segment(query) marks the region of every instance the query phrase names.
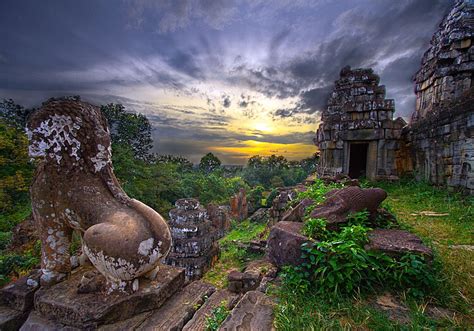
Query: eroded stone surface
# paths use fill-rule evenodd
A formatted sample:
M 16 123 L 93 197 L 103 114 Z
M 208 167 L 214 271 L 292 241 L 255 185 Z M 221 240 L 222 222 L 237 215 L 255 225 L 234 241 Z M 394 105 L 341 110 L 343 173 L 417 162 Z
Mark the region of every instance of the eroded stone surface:
M 28 312 L 18 311 L 6 306 L 0 305 L 0 330 L 18 330 L 28 317 Z
M 20 278 L 14 282 L 7 285 L 0 290 L 0 299 L 2 303 L 8 306 L 13 309 L 20 311 L 26 311 L 30 310 L 33 306 L 34 302 L 34 293 L 39 289 L 39 285 L 41 272 L 38 270 L 32 272 L 28 275 Z
M 211 267 L 217 260 L 219 249 L 216 240 L 218 236 L 216 233 L 218 230 L 210 219 L 206 210 L 200 205 L 198 200 L 187 198 L 185 199 L 179 199 L 176 203 L 176 208 L 169 212 L 170 219 L 169 223 L 173 240 L 172 248 L 166 259 L 166 263 L 170 265 L 182 267 L 186 269 L 186 281 L 191 281 L 201 278 L 205 271 Z M 220 223 L 219 219 L 213 221 Z
M 40 289 L 35 295 L 35 310 L 46 318 L 54 320 L 64 324 L 81 328 L 90 327 L 95 327 L 102 324 L 108 324 L 123 320 L 144 312 L 159 308 L 163 303 L 184 285 L 184 269 L 161 265 L 156 279 L 152 281 L 140 278 L 142 285 L 134 294 L 114 293 L 107 295 L 101 292 L 78 294 L 77 289 L 84 273 L 94 269 L 90 267 L 81 267 L 67 280 L 57 284 L 48 289 Z
M 73 230 L 77 230 L 83 238 L 83 251 L 94 265 L 106 278 L 109 292 L 116 291 L 132 292 L 137 290 L 137 278 L 154 269 L 169 250 L 171 243 L 171 234 L 165 221 L 157 212 L 142 203 L 127 196 L 120 186 L 113 172 L 111 157 L 111 140 L 106 120 L 98 107 L 78 100 L 66 99 L 51 99 L 44 103 L 40 109 L 34 111 L 29 118 L 27 133 L 29 140 L 29 155 L 39 160 L 35 177 L 32 182 L 31 193 L 33 216 L 40 230 L 40 237 L 42 242 L 41 283 L 47 287 L 66 278 L 71 271 L 69 248 Z
M 274 264 L 279 267 L 286 265 L 299 265 L 304 261 L 301 257 L 302 252 L 301 249 L 301 245 L 311 241 L 301 233 L 303 223 L 299 222 L 285 222 L 281 221 L 272 227 L 267 241 L 268 249 L 268 256 L 270 261 Z
M 20 331 L 78 331 L 83 329 L 77 328 L 65 325 L 45 318 L 33 310 L 28 317 L 25 323 L 21 326 Z
M 415 170 L 419 179 L 426 180 L 438 185 L 442 185 L 461 190 L 467 193 L 474 194 L 474 93 L 473 84 L 474 62 L 474 2 L 466 0 L 456 0 L 450 12 L 443 19 L 438 29 L 433 36 L 430 46 L 423 56 L 421 66 L 415 77 L 416 109 L 412 116 L 412 124 L 404 132 L 404 138 L 407 142 L 406 146 L 401 150 L 401 157 L 405 171 Z
M 365 247 L 366 250 L 379 251 L 394 256 L 404 253 L 411 253 L 423 255 L 431 259 L 432 255 L 432 250 L 423 244 L 422 240 L 417 236 L 407 231 L 391 229 L 377 229 L 368 233 L 369 242 Z
M 270 298 L 261 292 L 255 291 L 248 291 L 237 304 L 225 321 L 224 321 L 219 330 L 228 331 L 234 331 L 239 330 L 243 331 L 264 330 L 276 330 L 273 326 L 273 303 Z
M 351 186 L 340 190 L 328 192 L 326 200 L 321 204 L 314 208 L 310 215 L 313 218 L 324 218 L 327 222 L 327 229 L 332 230 L 338 230 L 339 226 L 347 221 L 347 218 L 349 214 L 366 210 L 369 212 L 371 217 L 375 217 L 378 208 L 381 202 L 387 197 L 387 193 L 383 190 L 378 188 L 364 189 L 355 186 Z
M 211 316 L 213 309 L 223 304 L 230 310 L 235 306 L 240 296 L 225 289 L 219 290 L 213 293 L 205 302 L 194 315 L 192 319 L 184 326 L 183 331 L 206 331 L 206 318 Z
M 204 302 L 207 297 L 211 296 L 215 289 L 212 285 L 199 281 L 194 281 L 187 286 L 181 291 L 177 293 L 165 303 L 162 307 L 155 311 L 147 318 L 145 322 L 138 327 L 137 330 L 165 330 L 176 331 L 181 330 L 186 323 L 191 319 L 196 311 Z

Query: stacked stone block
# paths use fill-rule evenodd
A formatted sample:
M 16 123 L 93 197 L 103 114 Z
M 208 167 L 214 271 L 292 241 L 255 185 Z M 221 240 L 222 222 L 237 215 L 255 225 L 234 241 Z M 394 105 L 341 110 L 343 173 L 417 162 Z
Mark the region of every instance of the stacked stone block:
M 474 68 L 474 48 L 472 44 L 474 37 L 474 3 L 470 1 L 456 1 L 453 8 L 441 23 L 438 30 L 433 36 L 430 47 L 424 55 L 421 68 L 415 76 L 416 110 L 412 117 L 412 124 L 404 133 L 407 149 L 411 151 L 412 165 L 419 179 L 424 179 L 432 183 L 462 190 L 469 194 L 474 194 L 474 88 L 472 84 Z
M 321 123 L 314 139 L 321 152 L 319 169 L 318 174 L 323 175 L 349 174 L 349 163 L 350 147 L 352 143 L 368 143 L 367 168 L 366 176 L 370 178 L 386 178 L 397 174 L 395 156 L 402 129 L 406 124 L 404 120 L 400 118 L 393 120 L 393 114 L 395 110 L 394 100 L 385 98 L 385 86 L 379 84 L 379 76 L 374 73 L 372 69 L 353 69 L 346 67 L 341 70 L 339 79 L 335 83 L 334 89 L 327 103 L 327 107 L 322 113 Z
M 217 234 L 211 220 L 209 219 L 207 211 L 200 205 L 198 200 L 194 199 L 178 199 L 175 204 L 176 208 L 169 211 L 169 224 L 172 236 L 173 242 L 171 250 L 166 259 L 167 264 L 180 267 L 185 268 L 186 281 L 189 281 L 201 278 L 204 273 L 217 259 L 219 250 L 216 240 Z

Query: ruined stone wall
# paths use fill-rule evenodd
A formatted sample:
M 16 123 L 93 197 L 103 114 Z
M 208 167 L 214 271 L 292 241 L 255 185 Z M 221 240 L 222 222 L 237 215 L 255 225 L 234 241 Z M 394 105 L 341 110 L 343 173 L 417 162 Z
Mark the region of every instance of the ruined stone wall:
M 316 133 L 315 143 L 319 148 L 321 153 L 318 173 L 322 175 L 349 174 L 349 163 L 350 147 L 352 143 L 368 143 L 367 168 L 366 176 L 370 178 L 382 178 L 397 175 L 395 159 L 395 152 L 398 148 L 398 142 L 402 129 L 406 124 L 404 120 L 400 118 L 393 120 L 393 114 L 395 110 L 394 100 L 385 98 L 385 86 L 379 84 L 379 76 L 374 73 L 372 69 L 351 69 L 350 67 L 346 67 L 341 70 L 340 79 L 336 81 L 334 89 L 322 114 L 322 122 Z
M 411 151 L 411 156 L 415 173 L 418 179 L 422 179 L 438 185 L 446 185 L 451 188 L 457 188 L 474 195 L 474 87 L 457 99 L 436 105 L 433 112 L 426 115 L 423 119 L 411 125 L 404 135 L 408 146 Z
M 427 115 L 437 110 L 436 106 L 441 102 L 459 98 L 463 93 L 471 88 L 474 68 L 474 47 L 472 47 L 472 40 L 474 36 L 474 1 L 458 0 L 451 11 L 442 21 L 437 32 L 433 36 L 430 47 L 425 53 L 422 59 L 422 66 L 415 76 L 416 110 L 412 117 L 413 123 L 423 120 Z
M 404 134 L 406 144 L 411 151 L 412 163 L 418 178 L 427 180 L 435 184 L 460 188 L 468 193 L 474 193 L 474 137 L 473 133 L 474 121 L 474 90 L 472 84 L 474 68 L 474 48 L 472 42 L 474 35 L 474 1 L 460 0 L 455 2 L 454 7 L 442 21 L 437 32 L 433 36 L 430 47 L 423 56 L 421 68 L 415 76 L 416 110 L 413 115 L 411 124 Z

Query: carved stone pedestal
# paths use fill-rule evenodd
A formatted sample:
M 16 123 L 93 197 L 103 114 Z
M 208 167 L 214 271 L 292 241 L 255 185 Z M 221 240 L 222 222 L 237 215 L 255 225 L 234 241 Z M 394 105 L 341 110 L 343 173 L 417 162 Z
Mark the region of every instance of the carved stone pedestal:
M 35 295 L 35 309 L 37 314 L 46 319 L 65 325 L 86 329 L 94 329 L 103 324 L 108 324 L 127 319 L 141 313 L 159 308 L 169 298 L 184 285 L 184 269 L 161 265 L 156 279 L 152 281 L 141 277 L 139 290 L 131 295 L 113 293 L 108 295 L 102 292 L 78 294 L 77 289 L 84 273 L 94 269 L 90 267 L 84 267 L 79 269 L 67 280 L 47 289 L 41 289 Z M 23 325 L 27 329 L 28 321 Z

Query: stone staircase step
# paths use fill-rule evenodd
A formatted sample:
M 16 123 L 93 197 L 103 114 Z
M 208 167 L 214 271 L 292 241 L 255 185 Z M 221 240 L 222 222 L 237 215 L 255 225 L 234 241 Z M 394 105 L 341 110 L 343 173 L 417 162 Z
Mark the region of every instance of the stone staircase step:
M 211 296 L 215 289 L 212 285 L 199 281 L 194 281 L 187 286 L 181 291 L 177 293 L 171 298 L 160 308 L 152 313 L 136 330 L 176 331 L 181 330 L 186 323 L 191 319 L 200 305 L 202 305 L 207 297 Z
M 184 326 L 183 331 L 202 331 L 206 330 L 206 318 L 211 315 L 213 309 L 219 306 L 223 301 L 227 301 L 227 307 L 229 310 L 233 308 L 237 302 L 241 295 L 230 292 L 226 289 L 215 291 L 209 298 L 202 306 L 194 315 L 192 319 Z
M 273 326 L 273 303 L 271 299 L 260 291 L 248 291 L 237 304 L 230 314 L 223 323 L 219 329 L 223 331 L 249 331 L 260 330 L 264 331 L 275 330 Z
M 28 312 L 24 312 L 16 310 L 6 306 L 1 305 L 0 308 L 0 330 L 6 330 L 4 331 L 14 330 L 18 330 L 27 318 L 28 316 Z

